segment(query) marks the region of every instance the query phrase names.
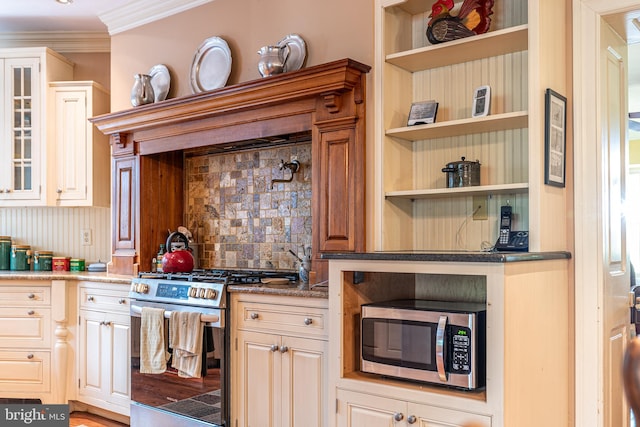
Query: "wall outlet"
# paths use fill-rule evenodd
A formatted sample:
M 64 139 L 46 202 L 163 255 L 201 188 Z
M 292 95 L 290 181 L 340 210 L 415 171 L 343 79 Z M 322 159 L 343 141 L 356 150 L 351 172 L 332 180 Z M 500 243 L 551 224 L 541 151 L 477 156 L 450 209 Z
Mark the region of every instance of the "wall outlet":
M 81 245 L 84 246 L 88 246 L 92 245 L 92 233 L 91 229 L 82 229 L 81 232 Z

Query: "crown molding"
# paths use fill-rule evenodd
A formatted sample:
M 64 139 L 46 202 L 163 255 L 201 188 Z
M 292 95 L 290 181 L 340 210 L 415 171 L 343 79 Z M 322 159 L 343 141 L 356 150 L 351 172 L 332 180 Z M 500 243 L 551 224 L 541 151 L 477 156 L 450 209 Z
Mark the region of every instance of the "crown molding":
M 79 32 L 58 31 L 54 32 L 22 32 L 0 33 L 0 48 L 46 47 L 50 48 L 58 52 L 85 53 L 109 53 L 111 44 L 109 34 L 105 32 Z
M 112 35 L 144 25 L 210 2 L 214 0 L 165 0 L 160 2 L 156 0 L 137 0 L 115 10 L 106 12 L 98 16 L 101 21 L 107 26 L 109 35 Z

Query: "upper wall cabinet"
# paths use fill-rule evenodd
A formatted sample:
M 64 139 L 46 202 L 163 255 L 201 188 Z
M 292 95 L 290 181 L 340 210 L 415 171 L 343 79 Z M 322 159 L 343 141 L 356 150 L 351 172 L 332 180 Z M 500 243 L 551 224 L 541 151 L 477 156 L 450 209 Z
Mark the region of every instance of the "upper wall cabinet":
M 48 82 L 56 80 L 70 80 L 73 76 L 73 64 L 62 56 L 47 48 L 23 48 L 19 49 L 0 49 L 0 150 L 3 154 L 0 158 L 0 206 L 41 206 L 46 204 L 47 198 L 46 180 L 47 114 L 47 96 Z
M 457 250 L 478 251 L 491 246 L 497 239 L 500 206 L 510 204 L 514 213 L 514 230 L 530 230 L 530 251 L 567 250 L 566 226 L 567 189 L 544 186 L 544 95 L 546 87 L 569 96 L 568 66 L 570 62 L 570 44 L 566 38 L 566 27 L 571 24 L 567 10 L 554 1 L 507 0 L 494 3 L 491 26 L 488 33 L 432 45 L 425 36 L 434 0 L 377 0 L 375 37 L 376 73 L 376 169 L 381 172 L 376 183 L 378 197 L 376 243 L 376 250 Z M 447 174 L 442 170 L 450 163 L 463 159 L 480 162 L 480 185 L 448 188 Z M 407 126 L 411 104 L 429 100 L 439 103 L 435 123 Z M 472 117 L 474 90 L 485 85 L 490 87 L 490 108 L 488 116 Z
M 48 204 L 52 206 L 110 206 L 110 148 L 108 138 L 89 122 L 88 118 L 109 112 L 109 93 L 100 85 L 91 81 L 50 82 L 49 89 L 50 114 L 53 118 L 48 129 L 49 140 L 47 153 L 48 163 Z

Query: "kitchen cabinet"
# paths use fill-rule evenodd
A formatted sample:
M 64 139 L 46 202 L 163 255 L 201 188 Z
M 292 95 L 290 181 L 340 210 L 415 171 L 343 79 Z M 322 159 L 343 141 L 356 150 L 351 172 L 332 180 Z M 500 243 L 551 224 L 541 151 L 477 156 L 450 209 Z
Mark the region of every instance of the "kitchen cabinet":
M 553 1 L 528 2 L 524 0 L 513 0 L 494 3 L 491 28 L 488 33 L 430 46 L 425 34 L 433 2 L 421 0 L 377 0 L 375 29 L 376 87 L 380 89 L 376 101 L 376 170 L 381 173 L 376 183 L 379 203 L 377 210 L 380 220 L 376 232 L 376 250 L 480 250 L 496 241 L 498 234 L 500 205 L 512 205 L 515 230 L 529 230 L 530 251 L 567 250 L 568 241 L 565 223 L 570 196 L 565 190 L 544 185 L 544 91 L 549 87 L 566 95 L 571 88 L 567 70 L 568 47 L 565 30 L 570 21 L 566 11 Z M 447 163 L 459 161 L 461 157 L 481 163 L 481 181 L 479 186 L 447 188 L 446 174 L 441 171 Z M 434 99 L 439 105 L 435 123 L 406 126 L 411 103 Z M 491 86 L 490 115 L 483 117 L 471 117 L 474 89 L 483 85 Z M 482 205 L 487 209 L 484 217 L 475 215 Z
M 79 290 L 78 375 L 78 388 L 77 399 L 82 402 L 129 417 L 130 391 L 130 345 L 131 339 L 128 292 L 128 287 L 115 284 L 95 283 L 82 281 L 78 283 Z
M 184 154 L 203 149 L 212 154 L 224 153 L 233 148 L 258 148 L 275 145 L 288 139 L 282 136 L 310 135 L 312 146 L 312 199 L 311 214 L 314 224 L 312 228 L 312 275 L 318 283 L 327 279 L 327 262 L 321 258 L 321 252 L 342 251 L 361 252 L 365 250 L 365 137 L 366 75 L 371 67 L 349 59 L 343 59 L 263 79 L 241 83 L 192 96 L 173 99 L 95 117 L 90 120 L 111 139 L 112 155 L 113 235 L 111 273 L 132 274 L 136 271 L 149 271 L 152 258 L 156 255 L 158 242 L 166 240 L 166 230 L 175 228 L 184 221 Z M 163 212 L 163 215 L 149 215 L 148 212 Z
M 434 427 L 463 427 L 472 425 L 476 427 L 491 427 L 491 418 L 478 414 L 474 414 L 459 410 L 454 410 L 422 404 L 418 404 L 364 393 L 359 393 L 337 389 L 337 427 L 354 427 L 358 426 L 367 427 L 406 427 L 412 425 Z
M 47 130 L 53 119 L 48 110 L 48 83 L 57 80 L 69 80 L 73 78 L 73 63 L 51 49 L 45 48 L 9 48 L 0 50 L 0 141 L 0 150 L 5 154 L 0 159 L 0 202 L 4 206 L 44 206 L 47 202 L 47 180 L 46 172 L 48 165 L 47 153 L 48 139 Z
M 108 207 L 110 203 L 110 149 L 107 137 L 96 129 L 87 119 L 95 115 L 108 113 L 110 104 L 109 93 L 98 83 L 90 81 L 66 81 L 49 83 L 49 100 L 53 119 L 48 129 L 50 142 L 48 156 L 51 160 L 48 172 L 50 185 L 48 189 L 48 204 L 54 206 L 95 206 Z
M 68 284 L 64 281 L 22 281 L 18 284 L 14 281 L 0 281 L 0 395 L 4 398 L 39 398 L 44 403 L 67 404 L 66 385 L 68 380 L 67 375 L 71 370 L 67 337 L 69 333 L 68 320 L 72 315 L 66 300 Z
M 232 397 L 232 418 L 237 426 L 308 427 L 329 425 L 326 413 L 327 403 L 327 361 L 326 300 L 311 298 L 285 297 L 233 293 L 232 298 L 232 382 L 235 386 Z

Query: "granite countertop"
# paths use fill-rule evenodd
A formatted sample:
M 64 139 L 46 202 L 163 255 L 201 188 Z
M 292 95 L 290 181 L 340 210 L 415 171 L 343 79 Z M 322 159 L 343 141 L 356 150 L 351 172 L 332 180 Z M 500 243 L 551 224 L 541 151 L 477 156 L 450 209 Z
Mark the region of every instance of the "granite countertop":
M 132 276 L 124 275 L 118 275 L 102 272 L 38 271 L 0 271 L 0 280 L 66 280 L 87 281 L 130 285 Z M 328 298 L 328 287 L 319 285 L 287 284 L 288 285 L 274 284 L 248 284 L 246 285 L 229 285 L 227 288 L 228 292 L 235 292 L 289 296 L 323 298 Z
M 337 253 L 322 253 L 321 258 L 331 260 L 368 260 L 391 261 L 425 261 L 448 262 L 469 262 L 492 263 L 499 263 L 564 259 L 571 259 L 571 253 L 563 251 L 541 252 L 489 252 L 457 251 L 386 251 L 384 252 Z

